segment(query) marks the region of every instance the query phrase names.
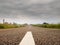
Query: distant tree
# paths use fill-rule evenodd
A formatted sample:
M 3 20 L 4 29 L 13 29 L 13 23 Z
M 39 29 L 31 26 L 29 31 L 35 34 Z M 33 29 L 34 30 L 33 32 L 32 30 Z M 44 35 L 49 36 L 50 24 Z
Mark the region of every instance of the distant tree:
M 17 23 L 13 22 L 13 25 L 17 25 Z
M 11 22 L 10 24 L 12 24 Z
M 8 24 L 8 22 L 4 22 L 4 24 Z
M 26 22 L 24 25 L 28 25 Z
M 45 22 L 44 22 L 43 24 L 49 24 Z

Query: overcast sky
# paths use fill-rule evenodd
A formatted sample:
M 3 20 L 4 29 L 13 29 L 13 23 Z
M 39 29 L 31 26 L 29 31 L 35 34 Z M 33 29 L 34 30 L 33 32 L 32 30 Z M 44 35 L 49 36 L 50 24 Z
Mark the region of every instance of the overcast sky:
M 6 20 L 4 21 L 10 22 L 23 23 L 30 23 L 28 24 L 33 23 L 41 23 L 45 22 L 52 23 L 60 23 L 60 0 L 0 0 L 0 21 L 1 23 L 4 18 Z

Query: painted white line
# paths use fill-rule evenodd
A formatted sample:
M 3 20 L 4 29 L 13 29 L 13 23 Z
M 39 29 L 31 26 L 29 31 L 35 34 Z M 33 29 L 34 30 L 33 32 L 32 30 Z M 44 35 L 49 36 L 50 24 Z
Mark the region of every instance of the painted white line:
M 19 45 L 35 45 L 34 39 L 31 31 L 29 31 L 29 33 L 28 31 L 22 40 Z

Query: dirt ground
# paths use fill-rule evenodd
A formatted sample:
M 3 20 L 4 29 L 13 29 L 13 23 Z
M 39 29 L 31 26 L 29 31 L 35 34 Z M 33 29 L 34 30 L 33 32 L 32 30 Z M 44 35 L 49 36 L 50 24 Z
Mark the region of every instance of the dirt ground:
M 37 27 L 30 26 L 26 26 L 26 27 L 17 28 L 9 29 L 0 29 L 0 45 L 19 45 L 19 44 L 23 38 L 27 31 L 31 31 L 33 35 L 35 42 L 36 45 L 60 45 L 60 29 L 50 29 Z

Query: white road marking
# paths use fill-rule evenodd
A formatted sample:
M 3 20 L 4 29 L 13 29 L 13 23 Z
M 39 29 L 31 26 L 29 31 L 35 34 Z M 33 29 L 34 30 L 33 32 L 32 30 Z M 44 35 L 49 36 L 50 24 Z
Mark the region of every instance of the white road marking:
M 31 31 L 29 31 L 29 33 L 28 31 L 22 40 L 19 45 L 35 45 L 34 39 Z

